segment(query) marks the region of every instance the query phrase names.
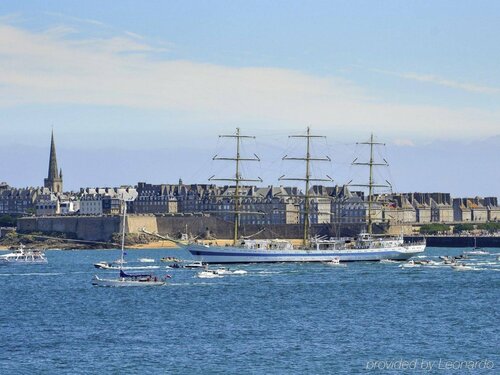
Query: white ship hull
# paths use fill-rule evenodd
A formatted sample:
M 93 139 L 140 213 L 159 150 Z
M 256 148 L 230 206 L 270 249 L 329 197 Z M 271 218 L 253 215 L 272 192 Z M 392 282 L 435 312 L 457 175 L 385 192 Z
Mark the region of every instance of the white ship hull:
M 215 246 L 211 247 L 203 245 L 194 244 L 186 246 L 186 248 L 196 260 L 210 264 L 237 263 L 260 263 L 283 262 L 329 262 L 336 258 L 342 262 L 365 261 L 395 260 L 404 261 L 417 254 L 422 253 L 425 249 L 425 244 L 420 244 L 379 248 L 328 250 L 290 249 L 284 250 L 252 249 L 237 247 L 223 247 Z

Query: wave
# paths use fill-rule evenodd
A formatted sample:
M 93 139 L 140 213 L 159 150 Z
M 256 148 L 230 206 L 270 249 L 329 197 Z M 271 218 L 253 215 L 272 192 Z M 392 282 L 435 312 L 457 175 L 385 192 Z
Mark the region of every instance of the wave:
M 64 275 L 64 273 L 11 273 L 5 274 L 1 273 L 0 276 L 53 276 Z

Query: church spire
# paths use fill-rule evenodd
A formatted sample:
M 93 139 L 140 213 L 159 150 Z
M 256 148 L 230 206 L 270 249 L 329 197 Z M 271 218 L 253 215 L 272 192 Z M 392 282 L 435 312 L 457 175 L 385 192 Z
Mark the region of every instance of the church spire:
M 62 193 L 62 169 L 60 173 L 58 170 L 56 152 L 54 137 L 54 133 L 52 129 L 51 138 L 51 143 L 49 160 L 48 177 L 44 181 L 44 186 L 49 189 L 53 192 L 58 193 Z
M 52 179 L 60 177 L 59 176 L 57 164 L 56 149 L 55 147 L 54 134 L 52 130 L 51 139 L 51 144 L 49 160 L 48 179 Z

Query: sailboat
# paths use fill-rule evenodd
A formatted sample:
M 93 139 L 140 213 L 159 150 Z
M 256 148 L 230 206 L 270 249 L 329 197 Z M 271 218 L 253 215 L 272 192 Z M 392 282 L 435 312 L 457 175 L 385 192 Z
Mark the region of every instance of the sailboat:
M 474 245 L 473 250 L 464 252 L 464 254 L 469 255 L 489 255 L 489 252 L 488 252 L 477 246 L 477 238 L 475 235 L 474 240 Z
M 362 234 L 355 240 L 344 241 L 335 239 L 309 239 L 310 218 L 310 199 L 309 186 L 311 181 L 324 181 L 324 179 L 312 178 L 310 174 L 310 162 L 315 161 L 329 161 L 329 157 L 321 158 L 311 156 L 311 139 L 323 137 L 311 134 L 310 128 L 307 128 L 306 135 L 289 136 L 306 139 L 306 156 L 301 158 L 290 158 L 286 156 L 282 160 L 301 160 L 305 162 L 306 168 L 305 178 L 286 178 L 282 176 L 279 180 L 299 180 L 305 182 L 303 244 L 300 248 L 295 248 L 289 241 L 276 239 L 268 240 L 258 240 L 238 239 L 238 221 L 240 213 L 239 206 L 240 197 L 238 192 L 239 182 L 243 180 L 239 172 L 239 162 L 246 159 L 241 158 L 239 152 L 241 135 L 238 128 L 235 136 L 237 143 L 237 152 L 235 158 L 224 158 L 224 160 L 234 160 L 236 164 L 236 171 L 235 178 L 230 180 L 236 182 L 235 205 L 234 237 L 232 246 L 212 246 L 204 244 L 190 243 L 185 247 L 197 261 L 210 264 L 233 263 L 288 262 L 330 262 L 337 258 L 340 262 L 355 261 L 405 260 L 425 250 L 425 244 L 418 244 L 404 243 L 402 237 L 385 239 L 372 237 L 371 233 Z M 371 193 L 370 193 L 369 208 L 371 212 Z M 370 174 L 370 185 L 374 184 Z M 368 224 L 371 231 L 371 217 Z M 374 143 L 372 135 L 372 148 Z M 372 158 L 370 164 L 374 165 Z
M 123 266 L 125 262 L 124 258 L 125 250 L 125 229 L 127 205 L 124 199 L 122 201 L 123 208 L 121 246 L 121 255 L 118 268 L 119 272 L 118 278 L 100 278 L 96 274 L 92 280 L 92 285 L 104 287 L 139 287 L 160 286 L 165 285 L 165 281 L 158 277 L 151 274 L 128 274 L 124 272 Z

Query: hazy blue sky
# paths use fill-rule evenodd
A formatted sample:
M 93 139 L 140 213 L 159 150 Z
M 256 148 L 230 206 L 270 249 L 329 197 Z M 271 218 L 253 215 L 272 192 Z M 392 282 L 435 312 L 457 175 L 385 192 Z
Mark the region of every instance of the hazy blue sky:
M 229 151 L 229 145 L 216 139 L 218 134 L 233 131 L 236 126 L 259 138 L 248 146 L 249 152 L 258 149 L 264 161 L 255 170 L 270 185 L 288 169 L 278 158 L 298 145 L 289 142 L 287 135 L 299 133 L 309 124 L 314 131 L 328 136 L 328 144 L 319 145 L 318 152 L 332 154 L 334 165 L 318 171 L 332 174 L 337 184 L 364 177 L 348 166 L 356 150 L 355 141 L 367 139 L 371 131 L 388 144 L 384 155 L 392 158 L 389 174 L 399 191 L 449 191 L 456 195 L 499 195 L 500 121 L 500 39 L 500 1 L 101 1 L 6 1 L 0 2 L 0 128 L 2 137 L 0 178 L 15 186 L 40 185 L 46 173 L 51 127 L 55 129 L 59 163 L 63 167 L 66 187 L 130 184 L 139 181 L 172 182 L 181 177 L 187 182 L 204 182 L 214 173 L 230 173 L 210 161 L 213 152 Z

